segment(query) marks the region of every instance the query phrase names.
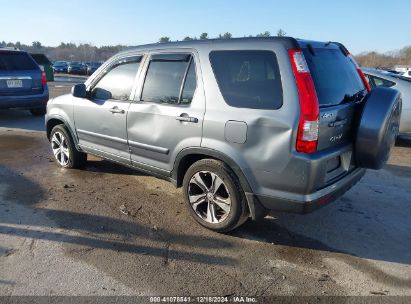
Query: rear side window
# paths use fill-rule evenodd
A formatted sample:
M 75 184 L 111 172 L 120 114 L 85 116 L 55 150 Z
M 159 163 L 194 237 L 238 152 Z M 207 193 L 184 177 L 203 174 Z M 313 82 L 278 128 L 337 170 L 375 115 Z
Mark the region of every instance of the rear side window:
M 210 53 L 210 59 L 215 76 L 224 99 L 228 105 L 241 108 L 262 109 L 277 109 L 281 107 L 283 102 L 283 94 L 277 58 L 273 52 L 269 51 L 235 50 L 237 51 L 214 51 Z
M 374 76 L 371 76 L 375 85 L 375 87 L 391 87 L 395 85 L 396 83 L 391 81 Z
M 0 51 L 0 71 L 26 70 L 31 70 L 38 69 L 37 65 L 34 61 L 29 55 L 25 53 L 13 52 L 6 52 Z
M 364 85 L 354 65 L 347 56 L 345 56 L 339 48 L 313 48 L 311 52 L 306 48 L 303 48 L 304 55 L 310 70 L 315 86 L 320 106 L 331 106 L 339 104 L 346 100 L 345 95 L 349 95 L 351 96 L 365 89 Z
M 147 72 L 142 93 L 142 100 L 148 102 L 152 102 L 174 104 L 187 104 L 191 103 L 196 87 L 196 82 L 195 65 L 192 56 L 188 54 L 160 54 L 152 56 Z
M 141 58 L 140 56 L 136 57 L 131 57 L 123 59 L 117 62 L 107 70 L 101 79 L 98 82 L 93 89 L 92 97 L 96 99 L 103 99 L 101 100 L 111 99 L 123 101 L 129 100 L 129 99 L 136 75 L 140 64 Z

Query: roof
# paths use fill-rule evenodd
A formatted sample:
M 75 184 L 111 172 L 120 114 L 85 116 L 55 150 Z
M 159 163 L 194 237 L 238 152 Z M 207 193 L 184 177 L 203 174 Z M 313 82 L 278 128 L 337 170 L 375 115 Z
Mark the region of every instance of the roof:
M 265 42 L 269 41 L 276 42 L 282 41 L 288 44 L 296 44 L 296 39 L 291 37 L 247 37 L 243 38 L 217 39 L 192 40 L 190 41 L 181 41 L 161 43 L 156 43 L 137 46 L 130 47 L 119 54 L 126 53 L 137 51 L 155 49 L 180 48 L 193 48 L 195 49 L 200 48 L 206 45 L 223 45 L 238 44 L 243 42 L 246 43 Z

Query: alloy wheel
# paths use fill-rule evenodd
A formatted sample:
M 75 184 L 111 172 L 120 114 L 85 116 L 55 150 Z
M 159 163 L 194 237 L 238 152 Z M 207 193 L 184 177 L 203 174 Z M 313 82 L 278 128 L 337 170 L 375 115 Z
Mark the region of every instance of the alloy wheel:
M 208 223 L 217 224 L 225 220 L 229 214 L 231 209 L 231 199 L 230 194 L 223 180 L 215 173 L 208 171 L 200 171 L 193 175 L 190 180 L 188 188 L 188 196 L 191 207 L 200 218 Z
M 53 152 L 54 155 L 57 161 L 61 166 L 65 166 L 69 163 L 70 157 L 70 153 L 68 147 L 68 143 L 66 137 L 60 132 L 58 131 L 53 134 L 51 141 L 51 144 Z

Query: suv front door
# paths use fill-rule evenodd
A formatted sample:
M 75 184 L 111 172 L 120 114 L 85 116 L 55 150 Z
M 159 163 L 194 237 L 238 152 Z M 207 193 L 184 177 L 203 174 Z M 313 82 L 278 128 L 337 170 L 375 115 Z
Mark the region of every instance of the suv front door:
M 205 99 L 200 75 L 198 69 L 199 63 L 194 53 L 151 53 L 145 64 L 145 76 L 140 79 L 140 89 L 130 106 L 127 119 L 127 128 L 132 164 L 137 167 L 147 165 L 153 168 L 160 169 L 161 173 L 168 173 L 172 170 L 175 158 L 179 151 L 187 147 L 200 146 L 202 135 L 202 123 L 205 110 Z
M 132 56 L 118 59 L 113 62 L 92 82 L 88 88 L 88 98 L 79 100 L 74 107 L 74 115 L 79 144 L 84 150 L 101 155 L 112 160 L 130 163 L 130 155 L 127 140 L 127 129 L 126 125 L 127 113 L 130 103 L 130 97 L 134 87 L 142 56 Z

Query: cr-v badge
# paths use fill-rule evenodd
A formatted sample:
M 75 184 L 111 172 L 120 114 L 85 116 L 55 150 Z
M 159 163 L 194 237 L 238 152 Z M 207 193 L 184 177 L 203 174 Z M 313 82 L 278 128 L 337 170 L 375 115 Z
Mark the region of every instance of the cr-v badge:
M 334 136 L 330 137 L 330 142 L 335 142 L 339 140 L 343 137 L 343 136 L 342 132 L 341 134 Z

